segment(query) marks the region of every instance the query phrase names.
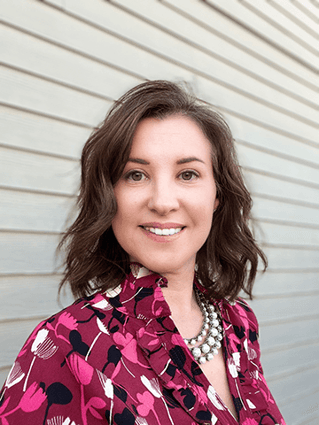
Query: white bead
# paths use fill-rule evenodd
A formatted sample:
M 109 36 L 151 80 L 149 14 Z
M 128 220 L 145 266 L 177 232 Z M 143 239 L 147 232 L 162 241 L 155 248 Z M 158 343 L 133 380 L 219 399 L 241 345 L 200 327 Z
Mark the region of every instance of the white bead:
M 213 359 L 214 355 L 213 353 L 208 353 L 206 357 L 208 361 L 209 361 Z
M 214 337 L 216 337 L 218 334 L 218 332 L 216 328 L 212 328 L 210 331 L 211 335 Z
M 213 355 L 217 355 L 218 354 L 218 350 L 215 348 L 214 347 L 211 351 Z
M 213 319 L 217 319 L 218 316 L 217 313 L 213 312 L 211 315 Z
M 199 361 L 201 364 L 205 364 L 206 362 L 206 358 L 202 356 L 203 357 L 200 357 Z
M 202 345 L 201 350 L 202 352 L 206 354 L 210 351 L 210 347 L 209 345 L 205 343 L 205 344 Z
M 207 322 L 204 326 L 204 329 L 207 330 L 209 329 L 209 325 Z
M 219 335 L 218 333 L 217 338 L 220 342 L 223 338 L 224 337 L 220 334 Z
M 214 327 L 218 327 L 219 325 L 219 321 L 217 319 L 213 319 L 212 324 Z
M 201 336 L 203 336 L 203 337 L 207 335 L 207 333 L 205 329 L 201 331 Z
M 197 338 L 197 341 L 200 342 L 204 339 L 203 338 L 200 334 Z
M 196 343 L 196 339 L 191 339 L 190 343 L 191 345 L 195 345 Z
M 215 344 L 215 339 L 211 336 L 210 335 L 207 339 L 207 343 L 211 346 Z
M 201 352 L 200 348 L 196 347 L 192 349 L 192 353 L 195 358 L 196 358 L 200 357 L 201 353 Z
M 218 340 L 215 344 L 215 346 L 217 349 L 221 348 L 221 342 L 219 341 Z

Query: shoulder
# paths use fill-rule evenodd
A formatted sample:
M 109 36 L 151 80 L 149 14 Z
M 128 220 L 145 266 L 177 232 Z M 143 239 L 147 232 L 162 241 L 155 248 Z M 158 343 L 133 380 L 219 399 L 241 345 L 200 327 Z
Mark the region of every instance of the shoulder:
M 257 318 L 251 306 L 247 302 L 247 301 L 240 297 L 238 297 L 235 302 L 231 303 L 225 299 L 224 304 L 227 316 L 229 317 L 232 325 L 243 327 L 247 330 L 250 330 L 258 333 L 258 329 L 259 327 Z

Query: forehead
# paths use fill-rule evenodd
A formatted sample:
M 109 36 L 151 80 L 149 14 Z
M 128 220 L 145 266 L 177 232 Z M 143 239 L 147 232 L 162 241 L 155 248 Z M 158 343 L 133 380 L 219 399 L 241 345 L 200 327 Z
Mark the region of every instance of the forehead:
M 142 153 L 150 155 L 155 154 L 182 156 L 189 155 L 198 155 L 211 156 L 212 152 L 212 146 L 197 123 L 194 122 L 191 118 L 183 116 L 170 116 L 164 119 L 148 118 L 141 121 L 138 125 L 134 134 L 130 156 L 135 156 Z

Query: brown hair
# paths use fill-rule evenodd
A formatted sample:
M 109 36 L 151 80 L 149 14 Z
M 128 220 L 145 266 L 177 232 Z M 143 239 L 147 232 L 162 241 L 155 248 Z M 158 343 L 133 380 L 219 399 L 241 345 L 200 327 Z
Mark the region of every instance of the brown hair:
M 232 135 L 226 121 L 206 103 L 197 99 L 180 85 L 171 82 L 158 80 L 143 83 L 130 90 L 115 103 L 98 129 L 90 136 L 83 149 L 81 160 L 82 171 L 80 192 L 78 198 L 79 213 L 75 221 L 63 236 L 59 248 L 66 247 L 65 273 L 59 289 L 67 282 L 71 285 L 72 292 L 76 296 L 89 295 L 93 290 L 104 289 L 116 286 L 129 271 L 129 258 L 115 238 L 111 225 L 117 209 L 113 188 L 119 179 L 128 160 L 134 133 L 138 123 L 145 118 L 152 117 L 160 119 L 177 114 L 189 117 L 200 127 L 212 146 L 212 161 L 219 205 L 214 215 L 214 221 L 208 238 L 197 254 L 197 274 L 200 281 L 208 290 L 208 294 L 215 298 L 229 297 L 232 301 L 242 289 L 252 299 L 252 288 L 257 271 L 258 257 L 260 257 L 266 270 L 267 262 L 265 255 L 257 245 L 248 226 L 252 204 L 251 196 L 245 186 L 234 148 Z

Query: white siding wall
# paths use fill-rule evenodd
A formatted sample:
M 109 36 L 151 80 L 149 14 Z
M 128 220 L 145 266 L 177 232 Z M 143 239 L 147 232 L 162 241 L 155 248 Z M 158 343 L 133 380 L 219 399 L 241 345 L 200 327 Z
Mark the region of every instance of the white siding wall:
M 258 223 L 257 235 L 269 256 L 269 272 L 257 281 L 254 307 L 261 326 L 262 359 L 267 380 L 289 425 L 318 425 L 319 371 L 319 337 L 318 332 L 319 220 L 318 61 L 319 2 L 315 0 L 111 0 L 12 0 L 1 3 L 0 124 L 0 261 L 0 379 L 1 383 L 26 337 L 39 320 L 62 307 L 56 303 L 56 290 L 60 276 L 55 270 L 54 253 L 59 234 L 69 213 L 77 188 L 79 154 L 83 144 L 92 129 L 104 116 L 112 100 L 134 85 L 147 79 L 186 80 L 192 84 L 198 96 L 214 104 L 229 122 L 237 142 L 238 153 L 250 188 L 254 197 L 254 212 Z M 64 306 L 71 301 L 70 294 L 61 299 Z

